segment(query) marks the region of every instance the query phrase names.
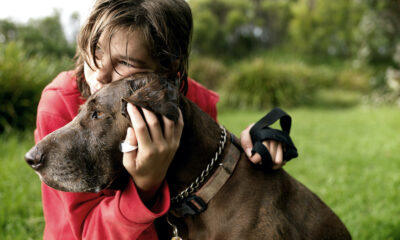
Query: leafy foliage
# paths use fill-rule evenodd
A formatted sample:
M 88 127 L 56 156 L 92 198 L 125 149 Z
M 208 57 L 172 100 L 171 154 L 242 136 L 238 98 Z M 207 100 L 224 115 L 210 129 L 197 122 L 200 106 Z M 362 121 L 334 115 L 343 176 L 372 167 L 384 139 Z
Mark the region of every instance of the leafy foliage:
M 285 37 L 288 22 L 290 17 L 289 6 L 293 0 L 278 0 L 274 1 L 264 0 L 252 0 L 248 1 L 236 0 L 199 0 L 199 1 L 189 1 L 193 12 L 194 22 L 193 51 L 198 54 L 216 56 L 237 57 L 241 57 L 257 50 L 266 49 L 271 46 L 280 42 Z
M 344 92 L 354 91 L 372 96 L 374 102 L 393 102 L 400 98 L 400 71 L 398 65 L 400 61 L 400 6 L 396 0 L 381 1 L 373 0 L 339 0 L 335 1 L 313 0 L 189 0 L 194 18 L 194 32 L 192 46 L 193 58 L 190 65 L 190 76 L 210 88 L 227 95 L 221 98 L 225 106 L 260 107 L 276 105 L 295 106 L 312 103 L 315 99 L 315 91 L 319 88 L 334 88 Z M 36 106 L 42 89 L 59 71 L 70 69 L 72 65 L 70 60 L 74 54 L 74 43 L 67 42 L 60 20 L 60 14 L 56 12 L 51 16 L 33 20 L 23 24 L 0 19 L 0 100 L 5 103 L 0 106 L 0 132 L 12 127 L 21 128 L 33 126 Z M 278 59 L 282 60 L 280 56 L 289 52 L 290 57 L 289 61 L 278 61 L 264 56 L 279 50 Z M 334 67 L 335 62 L 345 62 L 350 64 Z
M 313 0 L 256 0 L 244 1 L 236 0 L 232 1 L 224 0 L 199 0 L 190 2 L 194 17 L 194 32 L 192 48 L 196 59 L 200 56 L 211 56 L 225 62 L 228 69 L 242 64 L 231 64 L 245 58 L 257 56 L 273 49 L 288 49 L 293 52 L 293 59 L 315 58 L 319 61 L 326 62 L 336 59 L 340 61 L 353 61 L 348 70 L 340 70 L 340 74 L 335 75 L 336 84 L 331 87 L 348 87 L 348 90 L 356 90 L 362 93 L 376 96 L 390 94 L 391 97 L 382 97 L 381 103 L 398 95 L 397 87 L 393 85 L 399 81 L 392 76 L 400 76 L 398 66 L 400 53 L 400 6 L 396 0 L 381 1 L 373 0 L 360 1 L 356 0 L 339 0 L 335 1 Z M 245 64 L 236 73 L 248 81 L 257 81 L 249 77 L 255 77 L 257 68 L 248 64 L 252 71 L 247 71 Z M 293 70 L 290 74 L 287 70 L 283 75 L 288 74 L 286 78 L 292 78 L 295 83 L 298 76 Z M 230 95 L 230 99 L 239 99 L 244 96 L 232 96 L 239 92 L 233 91 Z M 256 100 L 241 102 L 258 105 L 262 99 Z M 239 80 L 229 84 L 240 84 L 234 88 L 239 89 L 244 87 Z M 320 70 L 315 70 L 313 75 L 318 76 Z M 271 62 L 272 66 L 269 70 L 279 65 Z M 243 76 L 244 72 L 251 75 L 247 77 Z M 244 90 L 251 91 L 252 87 Z M 225 77 L 220 81 L 226 81 Z M 275 98 L 274 102 L 280 102 Z M 265 94 L 272 94 L 266 91 Z
M 198 82 L 199 82 L 208 88 L 213 90 L 217 90 L 225 80 L 228 75 L 228 70 L 226 66 L 222 62 L 215 59 L 216 58 L 204 57 L 197 57 L 192 60 L 190 64 L 189 76 Z
M 310 53 L 318 55 L 325 55 L 347 57 L 352 55 L 355 47 L 355 37 L 354 30 L 356 30 L 362 14 L 361 7 L 356 1 L 350 0 L 325 1 L 323 0 L 300 0 L 291 6 L 293 17 L 290 22 L 290 30 L 291 42 L 300 50 L 306 53 Z
M 378 1 L 368 0 L 367 1 L 363 1 L 364 13 L 360 21 L 357 30 L 356 28 L 357 34 L 356 43 L 359 47 L 357 56 L 362 60 L 369 63 L 377 64 L 381 63 L 388 64 L 393 63 L 393 56 L 396 52 L 396 48 L 400 41 L 400 6 L 397 0 Z
M 43 18 L 35 19 L 30 20 L 27 24 L 21 24 L 9 21 L 10 20 L 0 20 L 0 42 L 5 43 L 14 42 L 16 41 L 21 42 L 28 57 L 37 55 L 56 58 L 67 57 L 73 57 L 75 52 L 74 44 L 68 42 L 65 36 L 61 22 L 59 13 L 55 12 L 52 16 L 48 16 Z
M 36 111 L 41 92 L 45 85 L 49 83 L 61 70 L 71 66 L 71 62 L 67 59 L 56 61 L 52 61 L 48 58 L 30 57 L 23 51 L 23 45 L 20 43 L 11 42 L 4 45 L 0 45 L 0 103 L 0 132 L 12 128 L 16 128 L 20 129 L 31 128 L 35 127 Z
M 36 111 L 41 92 L 46 85 L 61 71 L 69 69 L 73 67 L 71 60 L 74 54 L 74 44 L 68 42 L 64 34 L 60 20 L 60 16 L 56 11 L 54 15 L 38 19 L 34 19 L 25 24 L 16 23 L 8 20 L 0 20 L 0 53 L 0 103 L 0 133 L 6 130 L 13 128 L 20 129 L 31 128 L 35 127 Z

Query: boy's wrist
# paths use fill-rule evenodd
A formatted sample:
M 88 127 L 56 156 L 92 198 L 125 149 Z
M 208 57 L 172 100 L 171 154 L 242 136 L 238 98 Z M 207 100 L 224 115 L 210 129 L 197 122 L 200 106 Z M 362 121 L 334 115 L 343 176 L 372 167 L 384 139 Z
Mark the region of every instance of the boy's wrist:
M 149 178 L 141 178 L 133 177 L 133 179 L 137 188 L 137 190 L 141 199 L 146 205 L 146 206 L 151 207 L 155 199 L 156 194 L 162 183 L 163 179 L 157 180 Z

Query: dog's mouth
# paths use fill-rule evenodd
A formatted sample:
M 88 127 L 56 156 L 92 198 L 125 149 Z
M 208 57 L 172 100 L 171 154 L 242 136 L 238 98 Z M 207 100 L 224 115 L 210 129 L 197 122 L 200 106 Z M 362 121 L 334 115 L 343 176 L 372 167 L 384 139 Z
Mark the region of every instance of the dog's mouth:
M 58 177 L 54 177 L 46 175 L 46 174 L 39 171 L 35 171 L 38 175 L 41 181 L 50 187 L 60 191 L 69 192 L 92 192 L 96 193 L 111 187 L 117 180 L 118 176 L 111 177 L 107 177 L 108 181 L 94 181 L 89 178 L 75 176 L 74 178 L 62 179 Z
M 108 185 L 104 185 L 102 186 L 98 186 L 90 188 L 85 189 L 81 189 L 83 190 L 79 192 L 92 192 L 97 193 L 106 188 L 107 188 Z
M 42 177 L 41 179 L 43 183 L 44 183 L 48 186 L 57 190 L 67 192 L 92 192 L 96 193 L 101 191 L 105 189 L 111 185 L 111 183 L 92 186 L 82 186 L 81 184 L 73 183 L 72 182 L 68 183 L 59 184 L 59 183 L 55 181 L 47 180 L 48 179 Z

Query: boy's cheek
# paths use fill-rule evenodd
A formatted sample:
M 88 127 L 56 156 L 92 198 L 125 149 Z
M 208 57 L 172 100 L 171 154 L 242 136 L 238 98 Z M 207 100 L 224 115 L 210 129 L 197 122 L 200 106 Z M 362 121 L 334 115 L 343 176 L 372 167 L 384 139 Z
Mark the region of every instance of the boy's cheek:
M 96 74 L 94 74 L 94 75 L 88 78 L 87 79 L 85 75 L 85 77 L 86 81 L 90 88 L 91 94 L 93 94 L 103 87 L 104 85 L 96 80 Z

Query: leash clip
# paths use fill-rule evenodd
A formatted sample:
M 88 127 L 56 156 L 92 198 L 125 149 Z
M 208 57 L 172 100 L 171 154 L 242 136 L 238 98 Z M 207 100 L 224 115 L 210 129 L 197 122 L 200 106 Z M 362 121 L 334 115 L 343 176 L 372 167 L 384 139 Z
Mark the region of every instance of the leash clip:
M 173 231 L 173 238 L 172 236 L 171 240 L 182 240 L 182 239 L 178 234 L 178 230 L 176 226 L 176 225 L 173 224 L 169 219 L 169 217 L 167 213 L 166 219 L 168 224 L 172 227 Z
M 199 214 L 203 212 L 207 209 L 207 204 L 199 197 L 195 195 L 192 195 L 182 200 L 182 202 L 177 204 L 176 208 L 173 210 L 176 212 L 181 216 L 185 217 L 187 215 L 195 215 Z

